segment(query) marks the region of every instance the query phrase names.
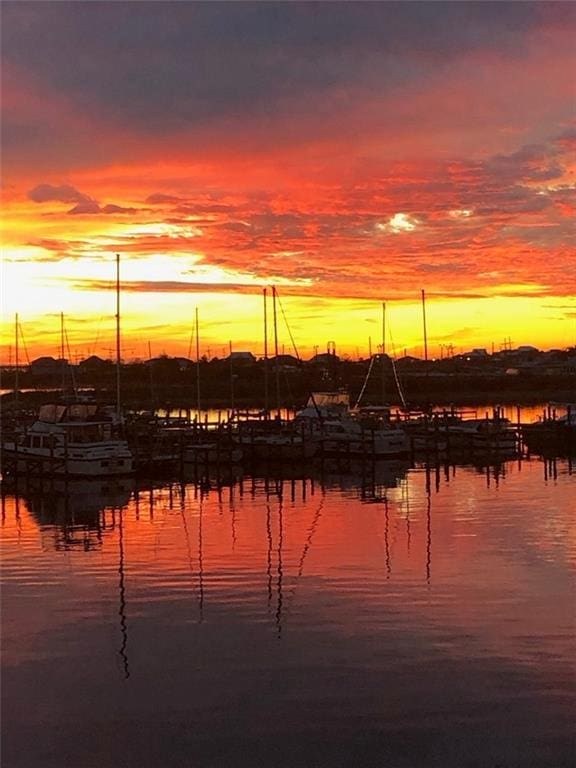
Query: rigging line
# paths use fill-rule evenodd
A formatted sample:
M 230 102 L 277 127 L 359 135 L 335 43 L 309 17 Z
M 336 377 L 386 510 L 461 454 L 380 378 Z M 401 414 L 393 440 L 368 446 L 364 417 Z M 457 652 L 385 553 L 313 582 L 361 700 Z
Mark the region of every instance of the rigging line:
M 395 381 L 401 400 L 403 408 L 406 408 L 407 406 L 406 402 L 401 386 L 394 360 L 392 360 L 392 365 L 394 376 Z
M 393 372 L 396 385 L 402 404 L 403 408 L 406 408 L 406 402 L 396 367 L 395 362 L 396 355 L 396 351 L 389 320 L 388 323 L 388 329 L 390 340 L 392 345 L 393 355 L 391 359 L 392 367 Z
M 74 369 L 74 365 L 69 365 L 70 374 L 71 376 L 72 386 L 74 393 L 75 399 L 78 395 L 78 394 L 75 376 Z M 64 335 L 67 347 L 68 357 L 71 361 L 72 357 L 72 354 L 69 340 L 68 333 L 66 329 L 64 329 Z
M 323 494 L 311 524 L 308 530 L 308 534 L 299 562 L 298 571 L 293 586 L 289 595 L 288 595 L 285 615 L 288 617 L 296 591 L 299 582 L 303 574 L 305 560 L 312 543 L 312 540 L 316 531 L 323 509 L 325 500 L 325 496 Z
M 89 350 L 90 355 L 95 355 L 96 351 L 99 341 L 100 337 L 101 325 L 103 317 L 101 315 L 98 320 L 96 331 L 96 336 L 91 350 Z
M 354 408 L 358 408 L 358 407 L 363 396 L 374 364 L 375 356 L 372 356 L 369 368 L 366 376 L 360 393 Z
M 194 325 L 191 331 L 188 348 L 188 349 L 187 357 L 190 361 L 192 353 L 192 348 L 194 337 L 195 332 L 195 328 Z
M 295 342 L 294 338 L 287 320 L 285 312 L 282 304 L 279 297 L 277 289 L 276 290 L 276 297 L 281 310 L 284 321 L 289 334 L 296 357 L 301 362 L 301 358 Z
M 20 339 L 21 339 L 25 354 L 28 365 L 30 365 L 30 358 L 28 352 L 27 346 L 25 340 L 23 331 L 22 326 L 20 322 L 18 322 L 18 327 L 17 332 L 19 332 Z

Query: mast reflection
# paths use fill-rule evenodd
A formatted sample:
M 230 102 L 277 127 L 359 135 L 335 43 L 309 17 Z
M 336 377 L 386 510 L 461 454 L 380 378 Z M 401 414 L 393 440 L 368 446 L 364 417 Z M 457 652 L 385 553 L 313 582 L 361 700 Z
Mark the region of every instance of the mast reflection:
M 122 641 L 119 652 L 122 662 L 125 680 L 130 677 L 127 649 L 128 641 L 128 630 L 126 612 L 126 595 L 125 584 L 124 561 L 123 513 L 123 510 L 119 510 L 119 566 L 118 570 L 119 574 L 119 608 L 118 613 L 120 617 L 120 625 Z
M 268 607 L 269 611 L 272 601 L 273 592 L 272 585 L 272 549 L 273 543 L 272 539 L 271 518 L 271 513 L 270 504 L 266 503 L 266 515 L 267 547 L 267 581 L 268 603 Z
M 278 562 L 277 571 L 278 575 L 277 584 L 277 604 L 276 617 L 277 637 L 281 640 L 282 630 L 283 587 L 283 563 L 282 559 L 283 551 L 283 500 L 281 492 L 279 497 L 278 518 L 279 529 L 278 540 Z

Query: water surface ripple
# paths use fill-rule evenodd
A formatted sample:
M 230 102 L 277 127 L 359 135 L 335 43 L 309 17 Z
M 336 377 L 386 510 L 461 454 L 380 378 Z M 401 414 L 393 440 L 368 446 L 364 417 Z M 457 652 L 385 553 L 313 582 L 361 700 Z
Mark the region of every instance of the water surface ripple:
M 576 477 L 570 461 L 533 459 L 462 466 L 381 464 L 365 476 L 339 465 L 313 478 L 231 478 L 226 485 L 178 483 L 136 488 L 131 481 L 20 484 L 17 492 L 5 490 L 2 506 L 3 768 L 144 768 L 256 766 L 358 766 L 486 768 L 560 768 L 576 765 L 575 645 Z

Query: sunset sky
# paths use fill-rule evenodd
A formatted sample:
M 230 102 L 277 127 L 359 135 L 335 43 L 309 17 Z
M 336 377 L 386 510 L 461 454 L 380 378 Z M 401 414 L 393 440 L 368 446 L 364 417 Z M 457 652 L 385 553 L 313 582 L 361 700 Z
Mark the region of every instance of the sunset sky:
M 381 343 L 381 304 L 387 302 L 388 352 L 422 354 L 420 291 L 426 289 L 429 348 L 436 357 L 448 343 L 457 351 L 479 346 L 499 349 L 504 339 L 545 348 L 576 345 L 576 3 L 568 2 L 321 2 L 2 2 L 2 358 L 6 362 L 14 346 L 14 315 L 18 312 L 27 355 L 59 354 L 61 311 L 72 358 L 113 354 L 115 253 L 121 253 L 123 354 L 126 359 L 162 354 L 188 355 L 196 307 L 200 314 L 201 354 L 227 355 L 228 345 L 263 353 L 262 287 L 276 285 L 280 298 L 279 335 L 286 352 L 293 351 L 284 315 L 302 357 L 334 340 L 338 354 L 365 355 Z

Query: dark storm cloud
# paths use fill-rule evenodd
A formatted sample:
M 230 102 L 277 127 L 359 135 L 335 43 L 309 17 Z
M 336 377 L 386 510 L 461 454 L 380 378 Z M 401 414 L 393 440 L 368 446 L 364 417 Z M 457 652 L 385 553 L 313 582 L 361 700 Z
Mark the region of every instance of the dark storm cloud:
M 133 214 L 148 209 L 139 209 L 132 207 L 125 207 L 114 204 L 107 204 L 102 206 L 94 199 L 69 185 L 53 185 L 45 183 L 40 183 L 26 194 L 29 199 L 37 203 L 55 202 L 70 203 L 77 203 L 74 207 L 67 212 L 72 215 L 97 214 Z
M 27 194 L 28 198 L 37 203 L 51 202 L 74 203 L 82 204 L 89 202 L 93 202 L 90 197 L 82 193 L 70 185 L 54 185 L 42 183 L 30 190 Z
M 128 214 L 133 214 L 142 211 L 146 209 L 139 209 L 132 207 L 125 207 L 114 204 L 107 204 L 101 208 L 101 212 L 107 214 L 119 214 L 123 215 Z
M 74 215 L 83 215 L 87 214 L 92 215 L 101 213 L 100 207 L 96 201 L 92 200 L 86 200 L 78 203 L 75 207 L 68 211 L 69 214 Z
M 238 3 L 106 2 L 14 3 L 3 4 L 3 57 L 14 69 L 66 96 L 89 114 L 107 115 L 109 119 L 155 133 L 164 127 L 189 128 L 218 118 L 270 112 L 284 103 L 361 82 L 376 94 L 425 76 L 432 67 L 444 65 L 465 51 L 487 49 L 511 56 L 522 56 L 524 35 L 536 26 L 576 14 L 576 8 L 557 3 L 335 3 Z
M 549 181 L 561 177 L 563 172 L 562 166 L 556 158 L 560 151 L 552 144 L 548 145 L 541 144 L 524 146 L 518 151 L 505 156 L 501 155 L 495 157 L 487 166 L 488 170 L 502 180 L 535 182 L 540 181 Z
M 165 194 L 161 193 L 155 193 L 150 195 L 146 198 L 145 202 L 149 204 L 156 204 L 160 205 L 167 204 L 177 204 L 185 201 L 185 199 L 174 195 Z
M 213 283 L 186 281 L 124 281 L 122 285 L 123 292 L 152 293 L 164 293 L 201 292 L 236 293 L 253 294 L 260 293 L 262 289 L 260 286 L 241 283 Z M 80 290 L 101 291 L 109 290 L 110 286 L 109 281 L 87 280 L 71 280 L 70 284 L 76 289 Z
M 101 206 L 94 200 L 88 199 L 78 203 L 75 207 L 67 212 L 71 215 L 94 215 L 98 214 L 115 215 L 127 215 L 144 211 L 147 209 L 139 209 L 131 207 L 125 207 L 114 204 L 108 204 Z

